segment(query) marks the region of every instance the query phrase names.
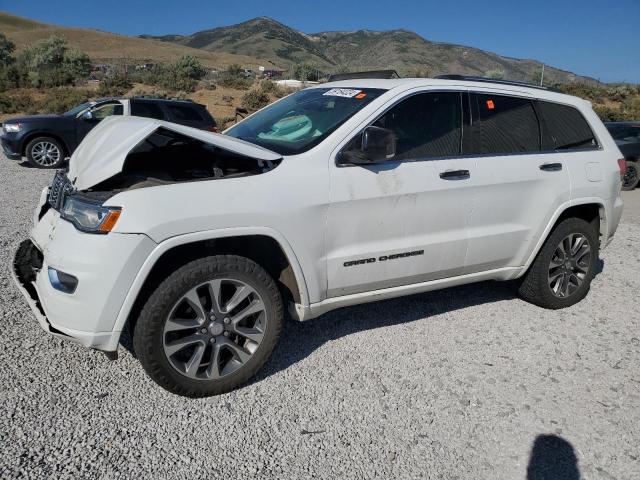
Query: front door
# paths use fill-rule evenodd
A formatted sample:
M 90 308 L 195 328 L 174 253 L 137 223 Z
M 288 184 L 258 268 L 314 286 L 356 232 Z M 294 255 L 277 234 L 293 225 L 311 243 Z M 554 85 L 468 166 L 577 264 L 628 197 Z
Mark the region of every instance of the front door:
M 112 101 L 105 103 L 100 103 L 95 105 L 76 118 L 76 132 L 77 144 L 79 144 L 86 135 L 103 119 L 112 115 L 123 115 L 123 104 L 117 101 Z
M 458 92 L 423 92 L 410 95 L 379 116 L 372 124 L 394 131 L 397 139 L 396 156 L 382 164 L 342 166 L 330 163 L 330 200 L 327 229 L 327 260 L 328 298 L 460 275 L 463 269 L 467 246 L 467 221 L 472 209 L 472 199 L 474 160 L 460 158 L 462 135 L 462 94 Z M 360 133 L 347 144 L 343 149 L 359 149 Z

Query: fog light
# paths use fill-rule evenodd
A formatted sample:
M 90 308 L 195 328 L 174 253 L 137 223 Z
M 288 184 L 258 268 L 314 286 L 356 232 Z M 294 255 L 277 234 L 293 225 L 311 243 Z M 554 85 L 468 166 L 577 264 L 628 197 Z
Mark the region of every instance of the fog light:
M 72 294 L 76 289 L 78 282 L 77 278 L 73 276 L 55 269 L 48 267 L 48 274 L 51 285 L 57 290 L 61 291 L 65 293 Z

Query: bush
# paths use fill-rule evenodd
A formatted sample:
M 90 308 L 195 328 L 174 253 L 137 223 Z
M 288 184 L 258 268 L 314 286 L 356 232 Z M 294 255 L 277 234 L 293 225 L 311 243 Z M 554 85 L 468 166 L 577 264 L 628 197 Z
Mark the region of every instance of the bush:
M 287 91 L 286 91 L 273 81 L 267 79 L 260 82 L 259 87 L 260 91 L 265 93 L 270 94 L 277 98 L 280 98 L 287 95 Z
M 38 113 L 38 105 L 34 100 L 32 95 L 27 92 L 17 90 L 4 94 L 3 105 L 3 109 L 2 113 L 22 113 L 31 114 Z
M 73 107 L 87 101 L 91 95 L 87 90 L 80 90 L 72 88 L 57 88 L 49 91 L 40 103 L 39 101 L 38 110 L 45 113 L 63 113 L 69 110 Z
M 103 96 L 118 96 L 123 95 L 132 88 L 132 83 L 128 78 L 120 74 L 117 74 L 112 76 L 106 77 L 101 80 L 97 91 L 98 95 Z
M 241 90 L 247 90 L 252 86 L 252 81 L 244 78 L 227 75 L 225 71 L 220 77 L 217 82 L 218 86 L 234 89 Z
M 254 89 L 245 94 L 242 98 L 242 105 L 249 109 L 253 110 L 257 110 L 269 104 L 270 102 L 270 97 L 263 91 L 258 89 Z
M 65 38 L 58 36 L 53 36 L 23 51 L 18 58 L 17 67 L 24 72 L 24 76 L 30 85 L 38 88 L 68 85 L 73 83 L 77 80 L 86 78 L 90 74 L 91 65 L 89 57 L 84 53 L 77 50 L 69 49 Z

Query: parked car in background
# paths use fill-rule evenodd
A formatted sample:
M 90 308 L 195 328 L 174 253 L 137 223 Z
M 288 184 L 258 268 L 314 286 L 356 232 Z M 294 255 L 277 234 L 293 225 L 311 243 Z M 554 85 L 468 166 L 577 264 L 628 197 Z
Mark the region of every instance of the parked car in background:
M 21 159 L 26 156 L 30 164 L 38 168 L 57 168 L 62 165 L 66 157 L 70 156 L 90 130 L 105 118 L 113 115 L 146 117 L 217 132 L 217 124 L 204 105 L 185 100 L 172 100 L 140 97 L 128 98 L 108 98 L 81 104 L 61 115 L 35 115 L 9 119 L 2 126 L 1 142 L 5 155 L 12 159 Z
M 640 121 L 635 122 L 612 122 L 604 123 L 616 142 L 626 161 L 626 169 L 623 181 L 622 190 L 633 190 L 638 184 L 640 180 L 639 172 L 640 154 Z

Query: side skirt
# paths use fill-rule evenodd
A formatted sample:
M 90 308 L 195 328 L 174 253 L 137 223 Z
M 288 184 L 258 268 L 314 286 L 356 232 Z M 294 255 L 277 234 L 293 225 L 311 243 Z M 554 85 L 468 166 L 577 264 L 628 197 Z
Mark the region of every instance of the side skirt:
M 377 301 L 431 291 L 472 283 L 488 280 L 508 280 L 516 278 L 522 271 L 524 267 L 507 267 L 482 272 L 467 274 L 449 278 L 393 287 L 331 298 L 312 304 L 307 307 L 299 304 L 291 304 L 289 310 L 292 316 L 297 320 L 304 321 L 312 319 L 338 308 Z

